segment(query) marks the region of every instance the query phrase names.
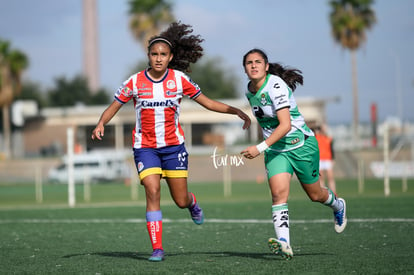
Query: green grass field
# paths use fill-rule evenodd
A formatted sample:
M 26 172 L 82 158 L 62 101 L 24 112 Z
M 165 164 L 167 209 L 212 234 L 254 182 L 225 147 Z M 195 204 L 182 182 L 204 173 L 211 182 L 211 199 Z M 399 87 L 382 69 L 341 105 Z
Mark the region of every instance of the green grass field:
M 408 181 L 408 192 L 401 192 L 401 181 L 391 181 L 391 195 L 385 199 L 382 180 L 366 180 L 363 194 L 359 194 L 356 180 L 337 181 L 338 193 L 347 200 L 349 223 L 343 234 L 336 234 L 333 229 L 333 219 L 331 210 L 319 204 L 310 202 L 296 182 L 292 182 L 289 206 L 291 225 L 291 241 L 295 256 L 290 262 L 270 253 L 266 242 L 269 237 L 275 237 L 271 220 L 270 195 L 266 184 L 246 183 L 236 183 L 232 185 L 232 195 L 224 198 L 222 185 L 217 183 L 190 184 L 190 189 L 195 192 L 206 216 L 205 224 L 198 226 L 192 223 L 187 210 L 180 210 L 173 204 L 164 183 L 162 188 L 163 240 L 166 257 L 164 262 L 154 263 L 146 261 L 152 251 L 145 223 L 145 203 L 142 185 L 137 200 L 131 200 L 131 188 L 120 184 L 100 184 L 91 186 L 91 202 L 83 202 L 83 186 L 76 186 L 77 204 L 74 209 L 67 206 L 67 185 L 44 185 L 43 190 L 43 203 L 36 203 L 34 184 L 0 185 L 0 274 L 410 274 L 414 273 L 413 253 L 414 235 L 414 180 Z

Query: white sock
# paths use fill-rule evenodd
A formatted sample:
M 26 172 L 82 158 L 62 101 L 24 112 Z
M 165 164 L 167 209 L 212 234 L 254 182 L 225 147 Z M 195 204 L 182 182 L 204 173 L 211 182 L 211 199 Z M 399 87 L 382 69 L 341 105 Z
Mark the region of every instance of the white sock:
M 289 204 L 285 203 L 284 204 L 272 205 L 272 211 L 273 223 L 276 235 L 278 239 L 284 239 L 290 246 L 290 241 L 289 222 L 288 205 Z
M 328 206 L 332 208 L 335 212 L 341 210 L 343 208 L 343 204 L 339 201 L 334 193 L 328 188 L 327 187 L 328 191 L 328 195 L 329 194 L 328 198 L 323 204 Z

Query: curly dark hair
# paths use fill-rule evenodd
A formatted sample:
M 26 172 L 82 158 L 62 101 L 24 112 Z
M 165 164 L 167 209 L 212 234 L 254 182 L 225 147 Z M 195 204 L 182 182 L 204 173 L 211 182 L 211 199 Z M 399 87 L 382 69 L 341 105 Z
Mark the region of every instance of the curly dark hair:
M 163 42 L 170 46 L 170 48 L 173 54 L 173 58 L 169 64 L 169 68 L 175 69 L 186 72 L 191 72 L 190 68 L 190 64 L 197 62 L 197 60 L 203 56 L 203 49 L 200 44 L 205 40 L 199 35 L 195 35 L 191 34 L 193 31 L 192 26 L 179 22 L 175 22 L 170 24 L 168 28 L 157 36 L 153 36 L 148 42 L 148 52 L 154 42 Z M 163 41 L 163 39 L 168 40 L 171 44 L 171 45 Z
M 285 66 L 285 67 L 278 63 L 269 63 L 268 58 L 266 54 L 263 50 L 255 48 L 249 51 L 244 55 L 243 60 L 243 66 L 245 66 L 247 56 L 253 53 L 257 53 L 261 55 L 265 61 L 266 64 L 269 64 L 269 68 L 268 73 L 281 77 L 292 90 L 293 91 L 295 90 L 298 84 L 303 85 L 303 80 L 302 71 L 298 70 L 299 69 L 292 68 Z

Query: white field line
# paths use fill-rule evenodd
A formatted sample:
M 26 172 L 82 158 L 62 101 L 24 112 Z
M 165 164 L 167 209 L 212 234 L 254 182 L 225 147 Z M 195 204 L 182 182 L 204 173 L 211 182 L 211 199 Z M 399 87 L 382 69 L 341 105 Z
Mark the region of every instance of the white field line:
M 123 223 L 146 223 L 146 219 L 0 219 L 0 224 L 70 224 L 77 223 L 81 224 L 90 223 L 102 224 L 107 223 L 112 223 L 116 224 Z M 352 219 L 348 219 L 348 222 L 355 223 L 410 223 L 414 222 L 414 218 L 373 218 L 369 219 L 357 218 Z M 272 223 L 271 219 L 262 220 L 260 219 L 205 219 L 205 223 L 228 223 L 251 224 Z M 313 220 L 290 220 L 290 223 L 294 224 L 319 223 L 331 223 L 334 221 L 331 219 L 317 219 Z M 166 218 L 162 220 L 165 223 L 192 223 L 192 219 L 166 219 Z

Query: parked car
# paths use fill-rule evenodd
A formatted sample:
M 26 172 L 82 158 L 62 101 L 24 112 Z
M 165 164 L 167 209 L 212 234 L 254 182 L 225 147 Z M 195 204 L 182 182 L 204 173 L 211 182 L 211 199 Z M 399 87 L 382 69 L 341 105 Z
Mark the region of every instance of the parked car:
M 131 175 L 131 165 L 128 160 L 128 158 L 131 154 L 126 154 L 125 152 L 111 151 L 95 151 L 87 153 L 73 155 L 73 175 L 75 183 L 81 183 L 86 181 L 95 182 L 103 182 L 128 179 Z M 68 183 L 68 157 L 64 156 L 60 165 L 50 170 L 48 176 L 49 181 L 60 183 Z

